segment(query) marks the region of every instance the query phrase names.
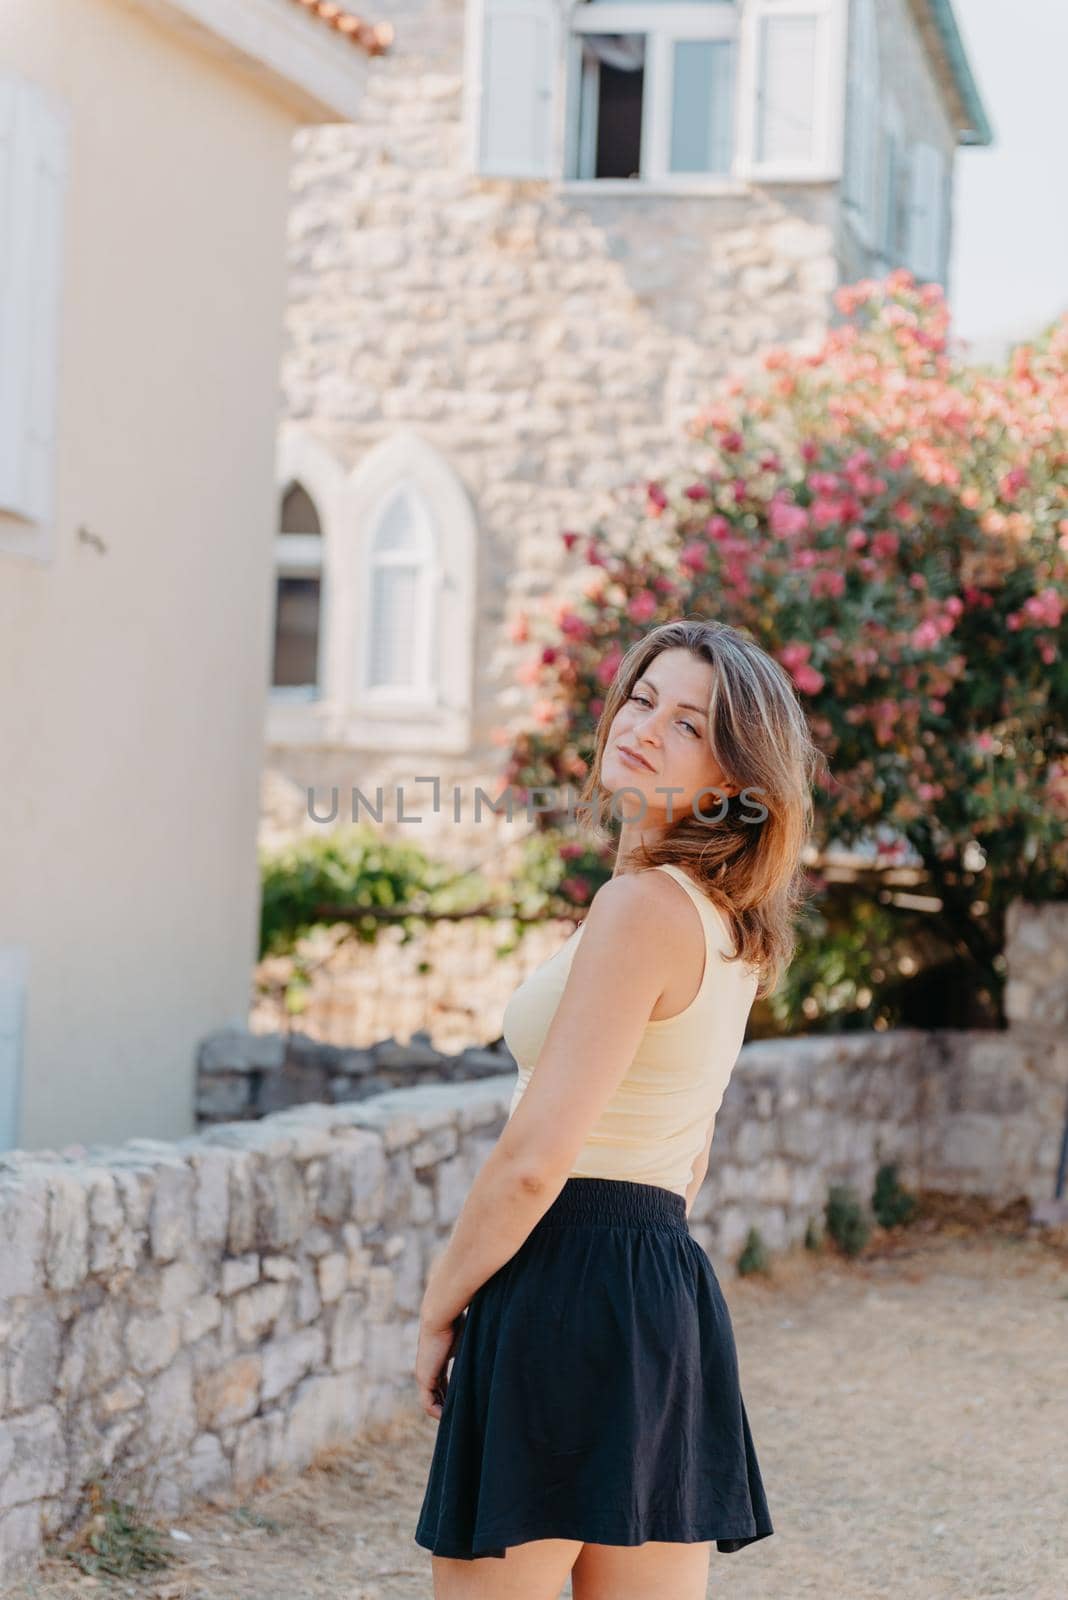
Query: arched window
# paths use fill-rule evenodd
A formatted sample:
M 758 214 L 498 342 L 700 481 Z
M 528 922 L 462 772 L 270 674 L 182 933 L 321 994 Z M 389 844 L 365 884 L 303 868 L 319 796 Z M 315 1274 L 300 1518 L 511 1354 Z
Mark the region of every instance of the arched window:
M 369 547 L 369 590 L 370 610 L 365 669 L 367 690 L 394 695 L 426 697 L 431 693 L 437 624 L 435 593 L 437 570 L 437 542 L 431 511 L 414 484 L 402 481 L 381 503 L 371 523 Z
M 319 693 L 320 624 L 322 592 L 322 530 L 316 505 L 302 484 L 293 480 L 282 493 L 276 548 L 276 590 L 272 687 L 294 697 L 313 698 Z
M 338 697 L 348 705 L 347 722 L 353 744 L 379 748 L 462 752 L 468 748 L 471 732 L 477 569 L 476 521 L 467 492 L 452 466 L 429 442 L 405 427 L 373 447 L 350 475 L 345 500 L 344 535 L 334 571 L 335 614 L 330 630 L 341 652 L 334 662 Z

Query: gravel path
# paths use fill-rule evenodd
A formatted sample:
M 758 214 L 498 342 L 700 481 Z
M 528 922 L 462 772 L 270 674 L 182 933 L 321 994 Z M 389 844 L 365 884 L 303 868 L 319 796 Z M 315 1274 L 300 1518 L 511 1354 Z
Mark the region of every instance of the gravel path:
M 734 1318 L 743 1387 L 777 1533 L 729 1556 L 713 1550 L 709 1594 L 741 1600 L 979 1600 L 1064 1600 L 1068 1593 L 1068 1229 L 1045 1237 L 1003 1218 L 1000 1226 L 923 1224 L 899 1236 L 880 1235 L 857 1262 L 799 1250 L 776 1258 L 770 1282 L 720 1275 Z M 11 1600 L 68 1600 L 91 1593 L 196 1600 L 430 1600 L 430 1556 L 411 1541 L 437 1424 L 419 1415 L 320 1459 L 313 1470 L 264 1483 L 237 1505 L 202 1508 L 176 1525 L 190 1540 L 174 1541 L 175 1565 L 135 1581 L 87 1578 L 56 1557 L 31 1579 L 8 1590 Z

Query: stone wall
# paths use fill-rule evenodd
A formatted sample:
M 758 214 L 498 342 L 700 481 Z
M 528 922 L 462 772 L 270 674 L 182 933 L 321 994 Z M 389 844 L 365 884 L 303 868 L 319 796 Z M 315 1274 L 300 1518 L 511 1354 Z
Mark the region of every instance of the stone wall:
M 515 1071 L 515 1062 L 502 1038 L 487 1046 L 471 1046 L 453 1055 L 435 1048 L 426 1032 L 418 1029 L 406 1044 L 389 1037 L 365 1047 L 341 1047 L 298 1032 L 261 1034 L 230 1026 L 207 1036 L 198 1049 L 196 1075 L 196 1116 L 199 1127 L 225 1121 L 252 1120 L 289 1107 L 314 1102 L 339 1104 L 365 1100 L 394 1088 L 416 1088 L 426 1083 L 461 1082 Z
M 223 1123 L 175 1144 L 144 1140 L 68 1153 L 13 1153 L 0 1161 L 0 1573 L 13 1574 L 81 1513 L 87 1480 L 98 1474 L 149 1512 L 174 1513 L 197 1496 L 250 1484 L 263 1471 L 306 1464 L 321 1447 L 417 1404 L 412 1375 L 422 1283 L 506 1117 L 513 1074 L 395 1091 L 345 1106 L 308 1105 L 247 1123 Z M 759 1042 L 743 1049 L 719 1114 L 710 1171 L 690 1217 L 692 1230 L 722 1272 L 753 1224 L 774 1249 L 798 1240 L 821 1209 L 830 1181 L 852 1182 L 866 1201 L 880 1160 L 898 1160 L 903 1182 L 985 1193 L 1000 1199 L 1051 1194 L 1068 1072 L 1068 1046 L 1010 1035 L 894 1033 Z

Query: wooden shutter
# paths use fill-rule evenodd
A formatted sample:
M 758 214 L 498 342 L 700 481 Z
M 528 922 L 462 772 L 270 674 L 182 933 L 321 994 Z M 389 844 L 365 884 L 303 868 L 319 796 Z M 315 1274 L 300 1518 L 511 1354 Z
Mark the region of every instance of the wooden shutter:
M 62 211 L 67 168 L 67 115 L 35 85 L 10 73 L 0 76 L 0 508 L 37 523 L 47 524 L 53 516 L 62 256 Z
M 555 0 L 483 0 L 481 47 L 476 56 L 477 88 L 477 165 L 485 175 L 540 179 L 554 175 L 554 87 L 557 77 L 558 20 Z

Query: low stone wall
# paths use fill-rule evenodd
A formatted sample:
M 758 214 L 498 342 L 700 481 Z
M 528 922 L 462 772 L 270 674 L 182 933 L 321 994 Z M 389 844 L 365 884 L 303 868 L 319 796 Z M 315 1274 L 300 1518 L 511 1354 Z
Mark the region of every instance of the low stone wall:
M 516 1071 L 514 1059 L 502 1037 L 486 1046 L 470 1046 L 456 1054 L 438 1050 L 425 1030 L 415 1030 L 409 1042 L 401 1043 L 391 1037 L 363 1047 L 344 1047 L 320 1040 L 298 1031 L 261 1033 L 233 1026 L 210 1033 L 202 1040 L 196 1056 L 195 1113 L 199 1127 L 223 1121 L 255 1119 L 286 1108 L 315 1101 L 336 1105 L 365 1100 L 391 1089 L 419 1087 L 429 1083 L 469 1081 Z
M 16 1152 L 0 1159 L 0 1578 L 33 1561 L 44 1537 L 72 1526 L 94 1475 L 149 1511 L 172 1514 L 198 1496 L 249 1485 L 261 1472 L 306 1464 L 324 1446 L 417 1403 L 412 1371 L 422 1284 L 506 1118 L 514 1073 L 393 1091 L 347 1105 L 312 1104 L 249 1122 L 220 1124 L 177 1143 L 143 1140 L 66 1155 Z M 880 1160 L 898 1160 L 904 1183 L 1041 1199 L 1051 1194 L 1068 1076 L 1068 1047 L 1033 1035 L 902 1032 L 757 1042 L 743 1049 L 719 1113 L 709 1174 L 690 1217 L 692 1230 L 722 1272 L 753 1224 L 776 1249 L 801 1238 L 835 1181 L 851 1182 L 866 1202 Z

